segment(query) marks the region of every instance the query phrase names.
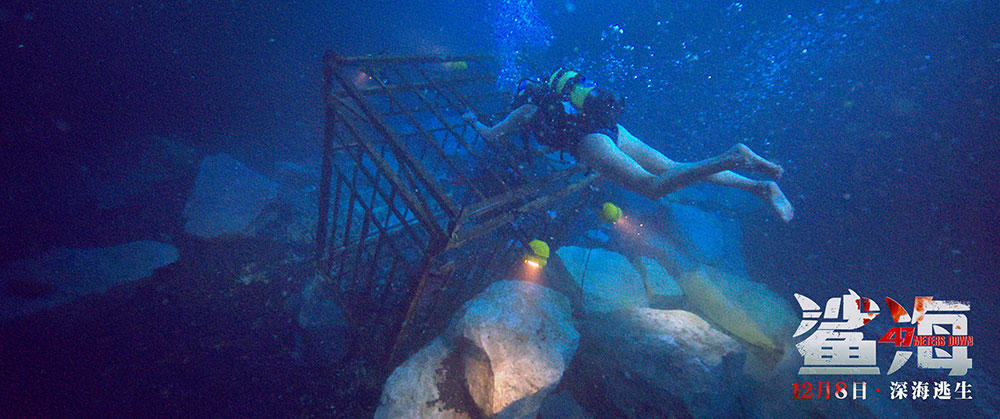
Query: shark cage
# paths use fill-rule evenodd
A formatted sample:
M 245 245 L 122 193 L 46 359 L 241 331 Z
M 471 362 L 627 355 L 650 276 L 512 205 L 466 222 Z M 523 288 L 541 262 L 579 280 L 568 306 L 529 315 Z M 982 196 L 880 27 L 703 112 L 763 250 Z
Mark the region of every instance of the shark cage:
M 516 138 L 489 140 L 479 135 L 462 117 L 463 112 L 502 117 L 512 96 L 497 89 L 495 63 L 487 56 L 377 56 L 343 57 L 329 51 L 324 57 L 324 82 L 321 89 L 325 107 L 319 210 L 315 240 L 319 274 L 307 292 L 323 294 L 340 305 L 351 330 L 342 369 L 357 371 L 351 385 L 354 391 L 374 394 L 375 399 L 364 402 L 372 409 L 382 384 L 396 365 L 428 339 L 436 324 L 464 301 L 510 270 L 530 237 L 527 231 L 532 219 L 548 218 L 547 210 L 582 204 L 581 191 L 587 191 L 595 176 L 551 152 Z M 553 254 L 555 269 L 565 269 Z

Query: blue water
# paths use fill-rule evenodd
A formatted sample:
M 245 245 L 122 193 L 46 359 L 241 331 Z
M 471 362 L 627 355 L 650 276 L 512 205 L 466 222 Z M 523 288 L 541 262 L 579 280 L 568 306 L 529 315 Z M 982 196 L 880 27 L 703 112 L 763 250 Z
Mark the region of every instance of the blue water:
M 0 125 L 4 192 L 0 217 L 0 265 L 54 247 L 91 247 L 155 237 L 175 225 L 191 180 L 158 186 L 158 195 L 109 215 L 82 203 L 66 203 L 56 190 L 83 177 L 111 178 L 116 164 L 143 158 L 136 140 L 149 135 L 177 137 L 204 153 L 225 152 L 267 174 L 278 161 L 314 161 L 318 155 L 322 118 L 319 90 L 322 52 L 331 49 L 343 55 L 487 53 L 501 58 L 497 86 L 507 89 L 519 78 L 569 65 L 625 95 L 628 106 L 623 125 L 674 160 L 693 161 L 717 154 L 739 141 L 787 169 L 780 184 L 796 208 L 796 218 L 787 225 L 762 212 L 743 220 L 744 249 L 751 278 L 786 296 L 796 292 L 824 299 L 852 289 L 868 298 L 907 301 L 918 294 L 972 302 L 970 325 L 980 344 L 970 351 L 976 367 L 998 372 L 995 353 L 1000 256 L 1000 181 L 1000 10 L 995 2 L 980 0 L 772 2 L 611 0 L 387 1 L 370 2 L 85 2 L 17 2 L 0 5 Z M 322 374 L 284 394 L 278 389 L 303 380 L 277 363 L 272 369 L 244 359 L 221 371 L 236 380 L 230 384 L 187 370 L 183 347 L 199 348 L 198 337 L 182 326 L 155 337 L 146 328 L 162 322 L 184 324 L 189 317 L 237 322 L 228 308 L 206 306 L 199 315 L 164 308 L 116 329 L 130 341 L 45 335 L 51 324 L 70 324 L 99 335 L 110 326 L 90 319 L 102 313 L 50 314 L 3 329 L 5 343 L 33 335 L 9 355 L 46 370 L 32 386 L 37 401 L 67 399 L 66 414 L 91 397 L 106 409 L 131 378 L 143 381 L 123 409 L 175 412 L 193 400 L 217 410 L 253 391 L 263 395 L 252 404 L 262 412 L 296 412 L 298 395 L 320 393 Z M 156 353 L 139 353 L 129 372 L 115 371 L 111 362 L 73 368 L 79 356 L 119 354 L 127 347 L 152 347 Z M 257 355 L 280 351 L 290 336 L 263 343 L 242 335 L 236 344 Z M 222 348 L 217 356 L 196 358 L 190 369 L 214 368 L 240 355 L 240 348 Z M 79 375 L 84 392 L 50 374 L 52 370 Z M 217 397 L 202 397 L 180 387 L 202 383 Z M 175 292 L 196 306 L 207 289 Z M 203 333 L 228 333 L 202 324 Z M 280 331 L 283 319 L 267 318 Z

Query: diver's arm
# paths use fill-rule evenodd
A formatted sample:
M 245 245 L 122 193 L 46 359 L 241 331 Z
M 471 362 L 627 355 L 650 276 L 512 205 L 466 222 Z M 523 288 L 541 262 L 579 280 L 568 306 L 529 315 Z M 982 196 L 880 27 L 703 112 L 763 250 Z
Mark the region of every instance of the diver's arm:
M 493 127 L 488 126 L 479 121 L 474 114 L 470 112 L 463 115 L 463 119 L 472 124 L 475 130 L 486 139 L 491 141 L 497 139 L 505 137 L 519 130 L 529 121 L 533 118 L 538 109 L 536 105 L 529 104 L 525 104 L 512 111 L 508 116 Z

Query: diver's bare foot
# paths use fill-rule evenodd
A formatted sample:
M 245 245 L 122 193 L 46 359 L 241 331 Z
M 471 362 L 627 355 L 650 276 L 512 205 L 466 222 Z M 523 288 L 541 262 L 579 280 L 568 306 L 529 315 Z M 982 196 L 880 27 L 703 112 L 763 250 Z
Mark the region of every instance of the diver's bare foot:
M 755 153 L 748 147 L 741 143 L 737 143 L 726 153 L 737 162 L 737 168 L 742 168 L 763 173 L 771 177 L 776 179 L 780 178 L 784 171 L 782 167 L 761 157 Z
M 794 209 L 790 202 L 774 181 L 763 181 L 758 183 L 756 190 L 754 192 L 758 197 L 767 202 L 774 208 L 778 215 L 783 221 L 787 222 L 791 221 L 794 216 Z

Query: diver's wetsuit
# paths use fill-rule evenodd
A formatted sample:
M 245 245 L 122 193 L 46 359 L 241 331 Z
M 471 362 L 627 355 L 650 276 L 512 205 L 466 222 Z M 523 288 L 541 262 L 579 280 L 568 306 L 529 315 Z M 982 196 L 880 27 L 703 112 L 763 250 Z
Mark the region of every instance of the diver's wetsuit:
M 618 140 L 618 128 L 617 121 L 601 121 L 597 118 L 590 118 L 586 115 L 577 111 L 563 96 L 548 88 L 538 83 L 522 83 L 511 106 L 512 111 L 526 104 L 531 104 L 537 106 L 538 110 L 527 124 L 527 129 L 536 139 L 540 144 L 553 147 L 565 152 L 574 153 L 578 145 L 585 135 L 597 133 L 607 135 L 617 144 Z

